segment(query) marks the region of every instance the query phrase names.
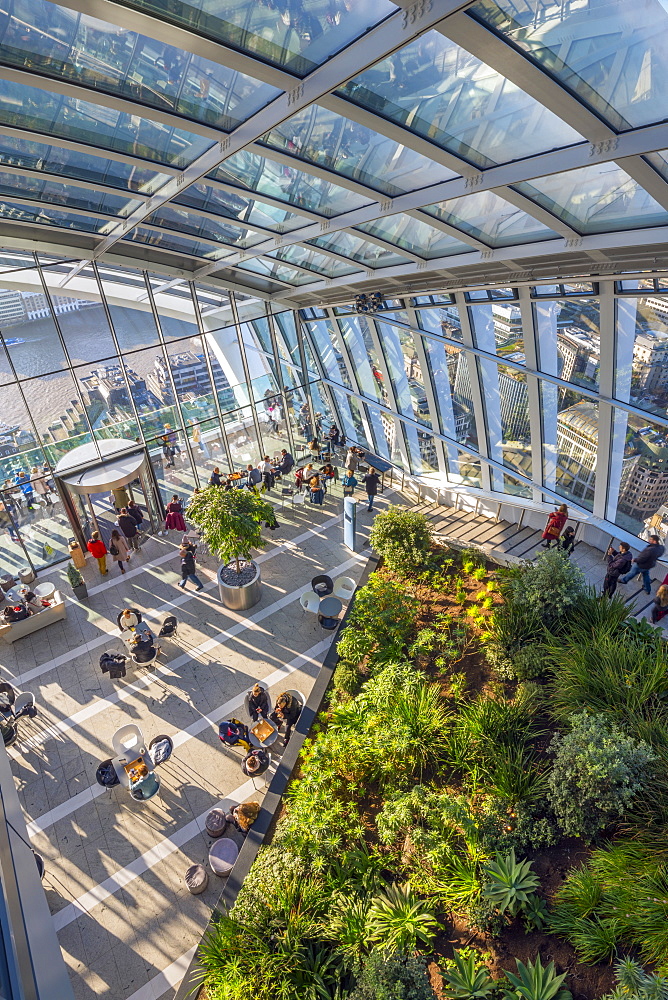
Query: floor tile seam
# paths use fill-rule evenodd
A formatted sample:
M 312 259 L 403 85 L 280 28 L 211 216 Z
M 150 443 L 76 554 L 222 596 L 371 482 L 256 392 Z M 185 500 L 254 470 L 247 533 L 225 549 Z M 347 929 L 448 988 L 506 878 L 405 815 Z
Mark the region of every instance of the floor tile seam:
M 196 659 L 244 631 L 253 630 L 264 620 L 300 598 L 301 594 L 309 589 L 310 583 L 305 583 L 247 619 L 242 619 L 230 627 L 207 639 L 198 646 L 182 654 L 168 663 L 164 664 L 104 699 L 99 699 L 71 716 L 45 728 L 36 736 L 18 744 L 13 748 L 15 755 L 26 751 L 22 748 L 30 748 L 41 745 L 48 739 L 66 732 L 98 714 L 111 705 L 126 701 L 136 693 L 149 686 L 154 679 L 171 676 L 176 676 L 174 672 L 192 660 Z M 358 563 L 367 552 L 355 555 L 330 571 L 333 573 L 341 573 Z
M 58 932 L 82 915 L 88 914 L 99 904 L 130 884 L 141 875 L 175 853 L 201 833 L 206 835 L 205 821 L 210 811 L 215 808 L 227 811 L 257 790 L 250 779 L 243 782 L 208 808 L 128 864 L 118 869 L 106 878 L 79 896 L 53 915 L 54 924 Z
M 29 837 L 33 837 L 59 820 L 66 817 L 105 792 L 104 788 L 96 784 L 84 789 L 68 800 L 27 824 Z M 209 727 L 216 727 L 221 718 L 243 705 L 246 691 L 232 697 L 212 712 L 198 719 L 188 727 L 175 735 L 174 742 L 175 749 L 205 730 Z M 332 639 L 331 635 L 321 640 L 286 664 L 276 669 L 262 680 L 270 689 L 285 677 L 298 670 L 307 663 L 316 663 L 318 658 L 331 644 Z M 73 808 L 65 809 L 69 804 L 74 804 Z
M 121 631 L 117 628 L 93 639 L 36 667 L 10 678 L 14 686 L 18 687 L 70 661 L 75 657 L 89 652 L 113 638 L 118 638 Z M 320 526 L 308 529 L 294 539 L 276 546 L 269 551 L 261 553 L 255 560 L 261 564 L 284 551 L 290 551 L 286 546 L 298 545 L 302 542 L 341 521 L 343 515 L 339 515 Z M 167 601 L 157 608 L 141 612 L 149 619 L 156 619 L 176 608 L 181 607 L 197 596 L 195 592 L 187 592 L 171 601 Z M 215 577 L 204 587 L 205 591 L 214 590 L 217 581 Z M 216 572 L 200 567 L 208 574 Z
M 168 990 L 175 988 L 180 984 L 198 947 L 199 942 L 190 948 L 140 988 L 124 1000 L 160 1000 Z

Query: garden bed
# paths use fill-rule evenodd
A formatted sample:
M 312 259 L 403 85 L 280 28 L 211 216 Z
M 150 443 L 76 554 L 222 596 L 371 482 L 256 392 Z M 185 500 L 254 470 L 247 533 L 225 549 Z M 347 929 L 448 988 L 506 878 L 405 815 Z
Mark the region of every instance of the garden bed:
M 668 814 L 668 779 L 659 776 L 668 756 L 668 717 L 664 720 L 668 658 L 655 631 L 632 623 L 621 601 L 602 600 L 587 589 L 579 571 L 558 551 L 540 557 L 536 566 L 501 570 L 472 551 L 456 552 L 434 544 L 420 515 L 394 512 L 377 516 L 371 541 L 385 562 L 360 592 L 338 646 L 340 658 L 327 704 L 304 747 L 272 842 L 261 851 L 231 911 L 212 928 L 203 951 L 209 1000 L 280 1000 L 292 997 L 370 1000 L 483 999 L 493 994 L 515 1000 L 568 1000 L 568 995 L 589 1000 L 611 993 L 615 982 L 612 958 L 628 952 L 644 961 L 646 971 L 632 961 L 616 972 L 628 996 L 644 996 L 640 987 L 668 992 L 668 982 L 650 975 L 668 962 L 668 892 L 664 828 Z

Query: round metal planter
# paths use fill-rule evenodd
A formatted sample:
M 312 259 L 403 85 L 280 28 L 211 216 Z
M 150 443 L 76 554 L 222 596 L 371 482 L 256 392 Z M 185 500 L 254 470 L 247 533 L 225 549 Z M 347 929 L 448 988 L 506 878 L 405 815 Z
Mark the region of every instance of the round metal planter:
M 219 567 L 217 577 L 221 602 L 227 609 L 239 612 L 246 611 L 258 603 L 261 597 L 262 587 L 259 565 L 252 563 L 256 576 L 250 581 L 241 585 L 231 585 L 223 581 L 221 577 L 222 570 L 226 567 Z

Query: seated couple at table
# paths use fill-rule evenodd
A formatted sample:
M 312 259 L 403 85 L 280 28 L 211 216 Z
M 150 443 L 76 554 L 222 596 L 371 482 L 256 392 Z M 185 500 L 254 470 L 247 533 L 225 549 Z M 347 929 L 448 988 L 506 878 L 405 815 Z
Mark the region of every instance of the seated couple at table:
M 117 618 L 117 622 L 121 632 L 121 637 L 128 647 L 133 659 L 138 663 L 151 663 L 161 650 L 155 644 L 155 637 L 147 624 L 143 622 L 141 612 L 135 608 L 127 608 L 120 612 Z
M 256 683 L 249 696 L 248 707 L 252 722 L 257 722 L 260 716 L 273 722 L 279 731 L 284 723 L 286 728 L 283 745 L 287 745 L 293 728 L 297 721 L 301 712 L 301 704 L 288 692 L 281 693 L 277 698 L 274 710 L 270 713 L 270 702 L 268 692 Z
M 23 620 L 50 607 L 52 602 L 40 598 L 31 591 L 27 590 L 19 593 L 17 603 L 6 606 L 3 610 L 2 616 L 4 623 L 11 623 Z

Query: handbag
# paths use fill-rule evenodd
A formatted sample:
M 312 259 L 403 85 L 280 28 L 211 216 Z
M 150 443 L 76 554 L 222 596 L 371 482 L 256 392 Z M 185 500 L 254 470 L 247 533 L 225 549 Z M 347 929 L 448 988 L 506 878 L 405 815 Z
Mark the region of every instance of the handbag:
M 116 545 L 112 542 L 110 542 L 109 549 L 109 551 L 112 556 L 116 556 L 119 555 L 119 551 Z

